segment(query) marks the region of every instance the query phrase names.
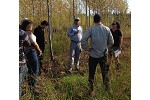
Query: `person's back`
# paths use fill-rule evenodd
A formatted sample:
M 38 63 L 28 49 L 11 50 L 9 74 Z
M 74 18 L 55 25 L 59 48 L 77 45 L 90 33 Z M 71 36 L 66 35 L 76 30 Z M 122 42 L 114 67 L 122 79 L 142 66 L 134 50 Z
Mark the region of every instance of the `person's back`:
M 110 42 L 109 39 L 110 32 L 109 28 L 105 26 L 102 24 L 99 23 L 94 25 L 89 29 L 90 35 L 91 41 L 90 39 L 91 45 L 91 51 L 90 55 L 95 58 L 99 58 L 105 55 L 103 55 L 104 51 L 108 48 L 108 45 L 112 45 L 113 44 L 111 40 Z
M 89 91 L 92 97 L 94 94 L 94 90 L 93 86 L 94 78 L 95 73 L 97 64 L 99 64 L 101 69 L 103 81 L 106 90 L 109 90 L 109 80 L 108 76 L 109 66 L 107 63 L 107 59 L 106 50 L 109 48 L 107 47 L 113 45 L 114 42 L 113 37 L 109 28 L 105 26 L 101 23 L 101 19 L 100 15 L 96 14 L 95 13 L 94 18 L 95 25 L 93 25 L 90 29 L 89 28 L 83 36 L 82 41 L 81 39 L 82 48 L 86 51 L 88 52 L 86 53 L 90 53 L 89 56 L 89 80 L 88 78 L 89 84 L 88 82 L 89 86 Z M 91 48 L 88 47 L 88 40 L 90 37 L 90 44 Z

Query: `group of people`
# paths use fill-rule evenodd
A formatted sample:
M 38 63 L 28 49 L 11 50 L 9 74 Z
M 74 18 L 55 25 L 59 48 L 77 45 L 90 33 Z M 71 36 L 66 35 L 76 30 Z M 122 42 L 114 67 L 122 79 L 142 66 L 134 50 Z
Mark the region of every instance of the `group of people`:
M 94 91 L 93 87 L 94 77 L 96 69 L 97 64 L 99 64 L 101 69 L 103 81 L 105 88 L 108 92 L 110 89 L 109 84 L 109 80 L 108 75 L 109 67 L 112 61 L 112 58 L 115 58 L 116 70 L 119 70 L 120 66 L 119 58 L 119 54 L 121 53 L 122 41 L 123 38 L 122 33 L 120 30 L 120 24 L 116 21 L 115 20 L 112 24 L 112 28 L 110 29 L 102 24 L 101 16 L 99 14 L 95 14 L 94 17 L 94 25 L 90 28 L 83 34 L 82 31 L 82 27 L 78 24 L 80 24 L 80 20 L 79 18 L 75 18 L 74 21 L 74 23 L 70 28 L 68 32 L 68 36 L 70 37 L 71 42 L 70 47 L 70 51 L 69 56 L 70 54 L 69 61 L 69 66 L 68 71 L 71 72 L 73 67 L 72 66 L 74 65 L 76 71 L 79 71 L 79 64 L 80 54 L 82 50 L 82 48 L 84 49 L 86 53 L 86 57 L 90 58 L 89 59 L 88 63 L 89 67 L 89 73 L 88 82 L 90 95 L 94 96 Z M 88 44 L 88 39 L 90 38 L 90 48 Z M 114 55 L 116 55 L 115 52 L 117 53 L 117 56 Z M 118 52 L 115 51 L 119 50 L 118 51 Z M 118 53 L 119 51 L 120 53 Z
M 95 14 L 94 17 L 94 23 L 96 23 L 83 34 L 83 31 L 81 26 L 80 25 L 80 20 L 81 19 L 77 18 L 74 19 L 74 23 L 70 28 L 67 35 L 70 37 L 71 42 L 70 42 L 69 63 L 68 71 L 71 72 L 73 69 L 73 64 L 74 66 L 76 71 L 79 71 L 79 64 L 80 56 L 82 49 L 82 47 L 85 51 L 89 59 L 89 73 L 88 82 L 90 95 L 94 96 L 93 82 L 94 84 L 94 77 L 96 69 L 97 64 L 99 64 L 101 69 L 103 81 L 106 90 L 109 90 L 109 82 L 108 73 L 111 60 L 114 55 L 114 51 L 119 50 L 121 50 L 122 44 L 122 34 L 120 30 L 120 26 L 118 22 L 114 21 L 112 24 L 112 28 L 110 29 L 102 24 L 101 16 L 99 14 Z M 28 83 L 33 94 L 36 94 L 35 88 L 37 76 L 41 74 L 42 62 L 46 41 L 44 37 L 44 28 L 49 25 L 47 21 L 42 21 L 40 25 L 34 29 L 34 33 L 32 32 L 33 22 L 27 19 L 28 18 L 23 18 L 22 22 L 19 28 L 19 94 L 21 97 L 22 91 L 21 86 L 25 76 L 28 71 Z M 115 57 L 116 67 L 117 71 L 120 67 L 119 59 L 119 55 Z M 90 47 L 89 45 L 88 40 L 90 37 Z M 109 58 L 111 59 L 106 59 Z
M 26 74 L 28 73 L 28 84 L 32 93 L 34 94 L 38 93 L 35 90 L 36 80 L 37 76 L 41 74 L 42 62 L 44 51 L 46 41 L 44 37 L 44 28 L 49 25 L 47 21 L 42 21 L 40 25 L 34 29 L 34 34 L 32 31 L 33 27 L 33 23 L 32 21 L 27 19 L 28 18 L 23 18 L 21 22 L 21 25 L 19 25 L 19 96 L 23 95 L 22 94 L 22 90 L 21 86 Z

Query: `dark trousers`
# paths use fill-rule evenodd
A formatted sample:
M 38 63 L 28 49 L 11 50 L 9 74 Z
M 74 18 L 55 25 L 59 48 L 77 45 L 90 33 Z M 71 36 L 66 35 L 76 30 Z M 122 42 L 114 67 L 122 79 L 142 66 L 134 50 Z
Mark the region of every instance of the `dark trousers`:
M 41 47 L 42 53 L 43 55 L 38 57 L 39 59 L 38 58 L 39 64 L 39 76 L 41 74 L 42 70 L 42 66 L 43 62 L 42 64 L 43 60 L 44 52 L 45 46 L 41 46 L 40 49 Z
M 103 82 L 107 89 L 109 80 L 108 76 L 109 66 L 109 65 L 106 64 L 106 60 L 105 57 L 97 58 L 89 57 L 89 81 L 88 79 L 90 88 L 93 92 L 93 85 L 94 77 L 96 69 L 97 64 L 99 63 L 101 70 L 102 74 Z

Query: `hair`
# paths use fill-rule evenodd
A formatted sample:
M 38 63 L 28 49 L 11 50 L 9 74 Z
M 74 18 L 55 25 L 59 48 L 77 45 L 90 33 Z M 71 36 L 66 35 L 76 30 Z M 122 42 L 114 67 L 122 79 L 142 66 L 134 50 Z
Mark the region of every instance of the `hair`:
M 98 14 L 95 14 L 94 17 L 94 23 L 96 23 L 100 22 L 101 18 L 102 17 Z
M 115 21 L 113 23 L 115 22 L 116 24 L 118 29 L 120 29 L 120 25 L 119 22 Z
M 41 22 L 41 26 L 42 25 L 48 26 L 50 24 L 45 20 Z
M 22 30 L 27 31 L 26 28 L 29 24 L 33 24 L 34 23 L 30 20 L 25 20 L 25 22 L 24 20 L 22 24 L 21 27 L 22 25 Z

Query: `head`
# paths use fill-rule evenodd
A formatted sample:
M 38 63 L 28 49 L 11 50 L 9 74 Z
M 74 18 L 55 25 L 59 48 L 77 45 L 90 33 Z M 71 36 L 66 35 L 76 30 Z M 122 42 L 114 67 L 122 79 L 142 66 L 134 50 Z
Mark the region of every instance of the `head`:
M 33 23 L 33 22 L 29 20 L 25 20 L 25 22 L 24 20 L 22 24 L 21 27 L 22 25 L 22 30 L 27 31 L 32 31 Z
M 99 14 L 95 14 L 94 17 L 94 23 L 98 23 L 101 22 L 101 16 Z
M 21 23 L 20 25 L 19 23 L 19 29 L 22 29 L 22 25 L 21 24 L 26 20 L 28 20 L 28 18 L 22 18 Z
M 113 21 L 112 26 L 113 29 L 120 29 L 120 25 L 117 21 Z
M 21 23 L 21 24 L 26 20 L 28 20 L 28 18 L 22 18 Z
M 41 22 L 40 27 L 43 29 L 50 24 L 45 20 Z
M 79 18 L 75 18 L 74 20 L 74 24 L 78 26 L 79 26 L 80 22 L 79 24 L 80 20 Z

